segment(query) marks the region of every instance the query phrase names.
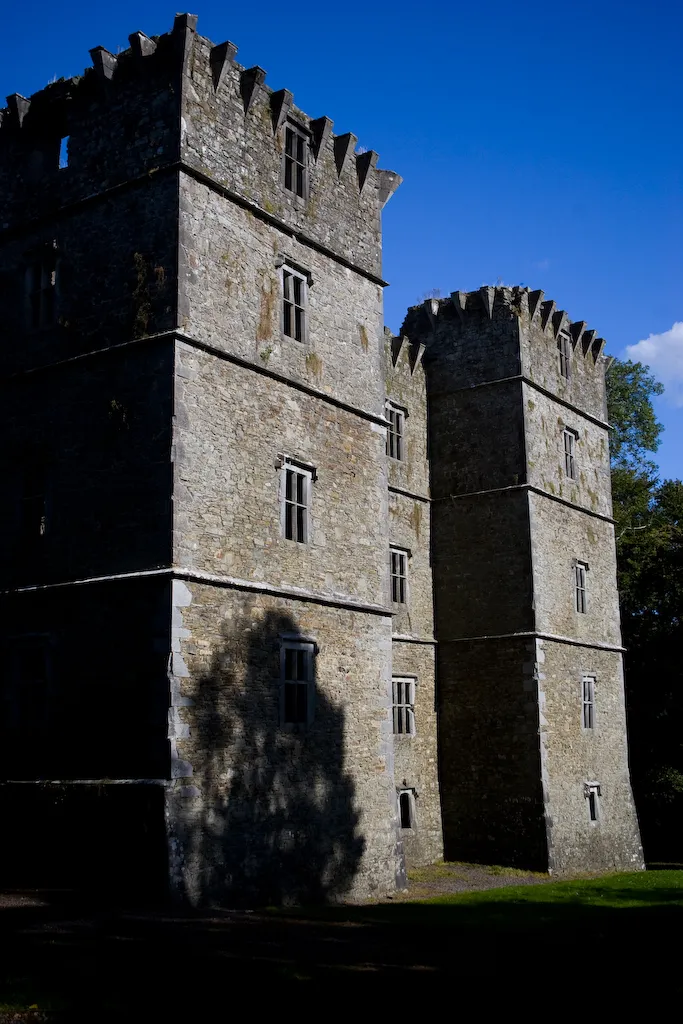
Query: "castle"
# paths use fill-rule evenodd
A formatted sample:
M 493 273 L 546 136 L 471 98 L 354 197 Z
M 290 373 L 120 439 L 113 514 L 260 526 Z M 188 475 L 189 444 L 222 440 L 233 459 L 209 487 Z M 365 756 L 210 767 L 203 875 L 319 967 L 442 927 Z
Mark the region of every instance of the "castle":
M 136 32 L 118 56 L 98 46 L 83 77 L 53 83 L 29 99 L 13 94 L 0 116 L 0 250 L 3 470 L 1 810 L 12 844 L 3 844 L 3 879 L 34 884 L 136 884 L 191 900 L 355 898 L 400 887 L 406 868 L 446 857 L 564 872 L 643 867 L 628 771 L 602 338 L 527 288 L 487 287 L 412 307 L 397 338 L 382 327 L 381 210 L 401 180 L 323 116 L 312 119 L 295 106 L 291 92 L 269 90 L 261 67 L 241 68 L 233 43 L 214 44 L 197 34 L 195 16 L 177 15 L 171 33 L 152 38 Z

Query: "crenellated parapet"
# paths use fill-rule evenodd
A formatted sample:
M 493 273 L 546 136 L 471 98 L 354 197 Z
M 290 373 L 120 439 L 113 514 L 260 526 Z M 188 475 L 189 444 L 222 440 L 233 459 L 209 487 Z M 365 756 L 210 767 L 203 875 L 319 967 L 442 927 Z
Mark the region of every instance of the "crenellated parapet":
M 266 71 L 258 65 L 246 69 L 238 63 L 236 46 L 228 41 L 217 45 L 196 34 L 183 92 L 181 162 L 200 176 L 209 189 L 212 182 L 265 212 L 273 220 L 342 256 L 351 263 L 381 279 L 381 210 L 402 180 L 396 173 L 379 168 L 377 152 L 358 148 L 358 137 L 351 131 L 335 133 L 333 121 L 325 115 L 309 115 L 297 105 L 294 95 L 287 88 L 272 89 L 266 80 Z M 303 143 L 298 160 L 305 180 L 300 190 L 288 189 L 284 176 L 285 152 L 292 131 Z
M 449 298 L 430 298 L 409 310 L 401 331 L 426 345 L 425 364 L 439 367 L 433 376 L 433 387 L 437 387 L 447 373 L 452 387 L 470 387 L 484 382 L 526 378 L 565 401 L 581 407 L 600 420 L 606 420 L 604 374 L 607 360 L 604 354 L 605 341 L 583 321 L 574 321 L 552 300 L 546 300 L 543 291 L 519 286 L 483 286 L 475 291 L 454 291 Z
M 567 335 L 574 350 L 585 358 L 589 358 L 592 366 L 597 365 L 603 353 L 605 340 L 597 336 L 597 331 L 588 329 L 585 321 L 571 321 L 566 311 L 559 309 L 553 300 L 544 300 L 544 291 L 533 291 L 527 287 L 483 286 L 477 290 L 468 292 L 454 291 L 449 298 L 427 298 L 421 305 L 410 308 L 404 327 L 409 333 L 419 321 L 428 322 L 438 334 L 438 325 L 454 323 L 461 325 L 484 318 L 490 321 L 518 323 L 521 329 L 557 340 L 561 333 Z
M 417 372 L 421 365 L 425 349 L 423 344 L 413 342 L 405 335 L 394 336 L 385 327 L 385 339 L 387 346 L 387 354 L 394 371 L 403 372 L 411 377 Z
M 115 55 L 101 45 L 90 50 L 92 65 L 80 76 L 52 83 L 29 98 L 13 93 L 0 113 L 0 222 L 6 225 L 75 201 L 83 197 L 184 162 L 194 171 L 331 248 L 352 250 L 346 256 L 380 277 L 379 212 L 402 181 L 396 173 L 378 168 L 378 155 L 372 150 L 357 151 L 358 138 L 352 132 L 333 134 L 333 123 L 327 116 L 310 117 L 295 106 L 293 94 L 286 87 L 274 91 L 266 82 L 266 71 L 258 65 L 246 69 L 236 62 L 237 46 L 228 40 L 217 45 L 196 33 L 197 16 L 179 14 L 170 32 L 152 38 L 140 30 L 129 35 L 129 48 Z M 305 161 L 308 179 L 305 197 L 283 194 L 282 175 L 284 136 L 288 123 L 303 133 L 306 143 Z M 68 162 L 62 141 L 68 136 Z

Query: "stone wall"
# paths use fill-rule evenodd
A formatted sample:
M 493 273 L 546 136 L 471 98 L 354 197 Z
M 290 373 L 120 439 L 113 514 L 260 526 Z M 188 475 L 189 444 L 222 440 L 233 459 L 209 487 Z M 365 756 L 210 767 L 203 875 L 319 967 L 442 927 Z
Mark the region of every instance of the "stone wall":
M 553 495 L 600 515 L 610 517 L 612 512 L 608 433 L 607 428 L 584 416 L 579 409 L 571 409 L 523 383 L 522 395 L 528 464 L 528 483 Z M 567 428 L 576 432 L 575 451 L 575 480 L 570 479 L 566 473 L 563 432 Z
M 554 311 L 555 303 L 543 303 L 536 306 L 534 314 L 530 315 L 529 302 L 532 296 L 526 296 L 518 305 L 521 364 L 521 372 L 540 387 L 552 392 L 561 400 L 604 422 L 607 418 L 604 379 L 606 360 L 602 352 L 602 339 L 595 338 L 596 332 L 583 332 L 577 342 L 578 332 L 584 324 L 572 324 L 564 313 Z M 568 333 L 571 341 L 570 376 L 567 380 L 558 373 L 558 337 L 561 315 L 564 330 Z M 586 353 L 583 346 L 591 337 L 596 339 Z M 553 308 L 543 310 L 545 305 Z
M 390 711 L 391 642 L 389 617 L 191 582 L 177 585 L 176 670 L 184 705 L 180 716 L 189 728 L 176 744 L 188 774 L 168 796 L 176 887 L 194 901 L 230 892 L 232 898 L 286 901 L 380 894 L 395 887 L 396 878 L 396 805 Z M 282 727 L 280 720 L 280 645 L 283 638 L 303 637 L 316 645 L 314 719 L 308 726 Z
M 441 785 L 446 859 L 508 864 L 547 871 L 548 863 L 539 742 L 539 718 L 534 643 L 531 639 L 480 640 L 439 644 L 439 696 Z
M 269 215 L 376 276 L 381 274 L 381 231 L 378 189 L 381 174 L 367 158 L 359 161 L 354 152 L 356 140 L 354 136 L 334 138 L 331 121 L 316 122 L 285 97 L 285 107 L 277 106 L 271 89 L 263 84 L 264 74 L 252 76 L 253 69 L 246 70 L 231 59 L 212 69 L 212 42 L 198 35 L 195 40 L 183 98 L 182 159 L 190 166 L 260 208 Z M 284 189 L 282 181 L 284 121 L 276 127 L 281 113 L 311 133 L 308 195 L 305 200 Z M 362 174 L 365 163 L 370 166 L 366 177 Z
M 531 553 L 528 532 L 528 501 L 524 491 L 513 491 L 433 501 L 432 544 L 439 557 L 434 561 L 435 611 L 437 640 L 492 635 L 533 629 Z
M 385 606 L 388 598 L 388 557 L 384 431 L 379 425 L 290 387 L 282 382 L 178 343 L 174 479 L 175 561 L 181 566 L 279 586 L 284 585 Z M 292 457 L 315 468 L 309 522 L 309 542 L 304 544 L 284 538 L 281 523 L 281 455 Z
M 151 577 L 5 593 L 0 598 L 2 627 L 0 633 L 3 653 L 0 780 L 162 780 L 169 777 L 167 730 L 168 686 L 167 667 L 170 638 L 170 604 L 168 579 Z M 29 674 L 24 676 L 24 660 Z
M 540 730 L 547 797 L 548 835 L 551 867 L 556 873 L 579 870 L 639 870 L 644 866 L 637 819 L 630 786 L 623 687 L 622 658 L 620 653 L 537 640 L 539 675 L 544 724 Z M 595 677 L 595 724 L 593 729 L 584 729 L 582 721 L 582 678 L 585 673 Z M 599 783 L 599 821 L 591 822 L 584 787 L 586 783 Z
M 578 510 L 568 508 L 537 494 L 529 494 L 531 522 L 536 626 L 539 631 L 571 637 L 577 641 L 611 644 L 620 647 L 621 641 L 616 574 L 616 561 L 613 525 Z M 587 612 L 582 614 L 576 610 L 574 565 L 578 559 L 587 564 L 586 579 Z
M 164 810 L 173 887 L 193 901 L 227 895 L 282 901 L 379 895 L 403 879 L 403 847 L 411 865 L 431 861 L 442 853 L 438 759 L 440 764 L 447 855 L 560 870 L 640 865 L 640 847 L 628 784 L 601 338 L 528 289 L 484 288 L 409 309 L 402 340 L 382 334 L 381 209 L 400 180 L 324 117 L 311 118 L 264 83 L 264 71 L 235 64 L 235 47 L 196 36 L 194 16 L 178 15 L 172 33 L 152 39 L 136 32 L 124 54 L 92 50 L 93 68 L 0 111 L 0 268 L 3 470 L 11 498 L 0 509 L 4 559 L 3 631 L 8 648 L 29 629 L 55 651 L 45 742 L 31 745 L 5 735 L 5 778 L 87 777 L 132 785 L 135 822 Z M 294 637 L 314 645 L 314 714 L 307 726 L 284 727 L 280 712 L 280 648 Z M 282 457 L 311 470 L 310 530 L 304 544 L 282 537 Z M 55 259 L 55 322 L 28 330 L 26 269 L 47 247 Z M 286 262 L 306 280 L 306 329 L 300 342 L 284 336 L 282 268 Z M 46 478 L 38 541 L 30 555 L 18 540 L 27 465 Z M 283 146 L 288 123 L 306 137 L 307 186 L 302 197 L 283 187 Z M 392 674 L 415 679 L 415 735 L 392 735 Z M 408 551 L 408 601 L 391 607 L 389 545 Z M 405 412 L 405 459 L 386 457 L 386 398 Z M 597 725 L 590 735 L 580 729 L 580 682 L 587 671 L 596 677 Z M 588 613 L 574 611 L 574 560 L 588 563 Z M 564 472 L 563 427 L 578 430 L 575 483 Z M 397 831 L 397 788 L 414 794 L 413 827 Z M 87 795 L 69 811 L 122 808 L 126 801 Z M 586 816 L 585 782 L 601 785 L 599 822 Z M 558 335 L 570 337 L 570 379 L 558 374 Z M 69 135 L 68 166 L 59 168 L 59 145 Z M 6 788 L 1 799 L 16 809 L 16 792 Z
M 443 858 L 443 841 L 438 766 L 438 723 L 435 684 L 435 648 L 433 644 L 418 644 L 394 640 L 392 648 L 392 674 L 396 677 L 415 677 L 415 735 L 394 735 L 394 775 L 397 789 L 413 789 L 415 818 L 413 828 L 401 830 L 400 834 L 404 847 L 408 868 L 431 863 Z
M 0 415 L 5 440 L 0 459 L 8 490 L 6 500 L 0 504 L 1 581 L 6 585 L 64 582 L 86 577 L 148 569 L 171 564 L 171 482 L 172 342 L 160 340 L 114 351 L 6 379 L 0 385 L 2 397 Z M 23 499 L 36 485 L 44 491 L 43 509 L 28 514 Z M 44 516 L 42 527 L 36 516 Z
M 410 829 L 402 828 L 401 833 L 408 867 L 434 862 L 443 856 L 443 845 L 438 770 L 438 730 L 435 682 L 435 655 L 431 558 L 431 510 L 429 478 L 426 385 L 421 349 L 405 340 L 386 335 L 386 398 L 404 413 L 403 459 L 388 458 L 389 500 L 389 542 L 408 551 L 408 601 L 406 605 L 393 604 L 393 651 L 392 672 L 394 677 L 415 678 L 415 735 L 394 735 L 396 787 L 413 791 L 414 820 Z
M 603 342 L 582 323 L 572 323 L 540 294 L 523 289 L 483 288 L 476 293 L 454 293 L 450 300 L 431 300 L 409 311 L 405 326 L 413 342 L 425 344 L 432 463 L 435 618 L 439 655 L 440 757 L 446 855 L 477 859 L 497 858 L 562 871 L 642 865 L 627 765 L 616 569 L 605 414 Z M 594 672 L 602 715 L 598 730 L 581 732 L 581 675 Z M 576 482 L 569 481 L 564 468 L 563 427 L 577 429 Z M 587 612 L 576 611 L 575 568 L 577 560 L 587 564 Z M 585 785 L 594 781 L 603 787 L 600 821 L 590 822 Z M 571 349 L 569 381 L 560 375 L 557 338 L 566 329 Z M 547 635 L 564 638 L 564 644 L 552 644 Z
M 131 48 L 117 55 L 108 54 L 108 69 L 93 57 L 97 66 L 86 69 L 82 75 L 54 82 L 27 100 L 18 96 L 0 116 L 0 222 L 5 228 L 23 230 L 32 220 L 87 199 L 92 206 L 95 195 L 106 192 L 113 196 L 116 189 L 143 177 L 151 178 L 178 159 L 180 133 L 178 88 L 181 62 L 181 33 L 163 35 L 147 57 Z M 68 136 L 68 166 L 59 168 L 61 139 Z
M 427 366 L 438 361 L 439 373 L 431 382 L 428 375 L 430 396 L 443 390 L 450 392 L 462 388 L 479 386 L 484 382 L 495 381 L 519 375 L 521 371 L 519 336 L 516 314 L 511 313 L 511 290 L 483 288 L 478 292 L 465 293 L 455 292 L 452 299 L 428 299 L 422 305 L 409 308 L 401 331 L 414 341 L 420 340 L 426 345 L 425 360 Z
M 247 211 L 185 174 L 181 177 L 180 325 L 188 335 L 249 362 L 378 416 L 383 414 L 383 387 L 380 339 L 382 320 L 382 292 L 379 286 Z M 309 273 L 306 342 L 299 342 L 283 335 L 281 265 L 284 260 Z
M 184 73 L 180 192 L 179 325 L 184 339 L 177 343 L 174 444 L 174 559 L 188 575 L 188 599 L 178 613 L 180 676 L 172 680 L 176 790 L 169 796 L 168 815 L 175 879 L 193 900 L 223 890 L 280 900 L 366 894 L 395 886 L 399 867 L 391 726 L 389 555 L 380 247 L 380 178 L 373 161 L 356 159 L 350 137 L 342 145 L 330 132 L 264 86 L 262 72 L 234 64 L 232 51 L 196 36 Z M 291 730 L 279 720 L 281 634 L 306 637 L 316 644 L 316 716 L 307 728 Z M 282 525 L 283 456 L 312 472 L 308 535 L 304 544 L 284 538 Z M 283 143 L 287 116 L 309 133 L 307 194 L 300 198 L 283 187 Z M 306 277 L 306 332 L 302 342 L 284 335 L 282 263 Z
M 113 195 L 87 207 L 77 206 L 59 217 L 10 236 L 0 234 L 0 298 L 4 313 L 0 327 L 0 344 L 6 352 L 5 372 L 17 372 L 39 365 L 47 365 L 167 330 L 175 325 L 177 242 L 177 176 L 148 180 L 128 193 Z M 46 247 L 56 254 L 55 323 L 39 330 L 30 330 L 27 323 L 26 269 Z
M 430 391 L 429 406 L 430 427 L 436 450 L 432 463 L 432 487 L 434 498 L 443 500 L 449 496 L 520 485 L 526 482 L 526 465 L 524 455 L 524 422 L 520 397 L 522 384 L 516 379 L 474 389 L 444 390 L 444 379 L 438 362 L 435 369 L 434 390 Z

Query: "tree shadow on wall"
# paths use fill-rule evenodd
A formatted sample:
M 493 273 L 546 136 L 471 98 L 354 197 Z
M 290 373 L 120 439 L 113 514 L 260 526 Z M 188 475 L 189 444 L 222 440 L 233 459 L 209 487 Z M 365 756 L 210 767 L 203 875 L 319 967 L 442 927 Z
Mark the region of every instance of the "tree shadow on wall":
M 312 720 L 307 724 L 283 725 L 280 686 L 282 644 L 305 640 L 291 616 L 271 611 L 259 620 L 247 611 L 227 630 L 207 672 L 199 679 L 190 716 L 194 781 L 200 792 L 184 807 L 185 833 L 183 837 L 186 885 L 194 902 L 217 900 L 236 904 L 324 902 L 340 897 L 350 889 L 365 846 L 354 801 L 355 787 L 351 776 L 344 769 L 344 713 L 323 694 L 316 683 L 316 648 L 311 653 Z

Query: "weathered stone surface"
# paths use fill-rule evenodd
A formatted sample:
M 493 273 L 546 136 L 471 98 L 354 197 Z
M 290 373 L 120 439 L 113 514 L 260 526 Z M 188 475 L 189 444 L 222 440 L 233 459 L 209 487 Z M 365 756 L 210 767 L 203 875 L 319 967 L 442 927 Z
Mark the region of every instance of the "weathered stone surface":
M 400 830 L 407 862 L 411 866 L 429 863 L 440 858 L 443 852 L 438 766 L 437 710 L 435 684 L 435 654 L 431 560 L 429 465 L 427 457 L 427 418 L 426 383 L 420 347 L 403 340 L 385 336 L 386 396 L 404 415 L 403 459 L 388 458 L 389 502 L 389 542 L 408 551 L 408 602 L 404 605 L 394 605 L 392 671 L 394 677 L 415 678 L 415 735 L 394 735 L 396 787 L 412 790 L 415 820 L 412 828 Z
M 188 736 L 177 739 L 178 754 L 192 769 L 192 781 L 200 792 L 191 800 L 177 790 L 169 791 L 169 811 L 175 819 L 172 828 L 182 860 L 174 883 L 195 900 L 209 896 L 256 897 L 281 900 L 368 895 L 393 888 L 396 874 L 395 794 L 390 709 L 391 640 L 389 619 L 315 604 L 190 583 L 191 602 L 182 609 L 183 638 L 179 647 L 188 672 L 180 687 L 188 703 L 181 716 L 189 724 Z M 280 723 L 280 647 L 283 637 L 302 636 L 315 644 L 315 707 L 311 724 L 287 731 Z
M 629 780 L 621 655 L 617 653 L 538 640 L 539 700 L 541 711 L 541 747 L 547 796 L 546 806 L 550 863 L 555 873 L 570 870 L 637 870 L 644 866 L 637 821 Z M 582 728 L 581 707 L 583 674 L 595 676 L 595 727 L 589 730 Z M 599 822 L 590 822 L 584 783 L 597 782 L 601 789 Z
M 574 331 L 565 314 L 526 289 L 495 288 L 433 301 L 409 311 L 403 330 L 425 346 L 432 473 L 435 618 L 438 652 L 441 780 L 446 855 L 470 860 L 499 858 L 558 871 L 642 867 L 642 853 L 628 775 L 615 553 L 604 393 L 604 358 L 582 345 L 583 328 Z M 595 677 L 596 728 L 582 727 L 582 678 Z M 565 327 L 574 343 L 569 380 L 560 373 L 557 333 Z M 563 429 L 576 431 L 575 481 L 566 474 Z M 586 565 L 587 609 L 577 612 L 575 567 L 578 560 Z M 590 821 L 586 786 L 600 786 L 598 821 Z
M 273 95 L 260 68 L 235 64 L 236 47 L 197 37 L 195 17 L 181 14 L 167 36 L 132 35 L 132 49 L 114 56 L 97 47 L 85 76 L 55 83 L 29 99 L 14 97 L 0 123 L 1 467 L 10 499 L 0 505 L 2 641 L 13 652 L 36 648 L 30 656 L 12 654 L 2 693 L 4 775 L 26 787 L 26 819 L 41 808 L 40 780 L 83 786 L 84 799 L 69 797 L 65 833 L 76 846 L 78 808 L 120 812 L 127 798 L 92 796 L 105 786 L 129 788 L 136 826 L 151 815 L 149 857 L 175 893 L 197 903 L 208 898 L 291 900 L 372 896 L 402 883 L 407 865 L 437 860 L 445 846 L 450 856 L 564 870 L 640 865 L 641 853 L 628 780 L 601 340 L 538 293 L 490 286 L 410 309 L 400 339 L 382 331 L 381 208 L 401 179 L 377 168 L 376 153 L 356 154 L 353 133 L 334 137 L 330 118 L 303 114 L 285 89 Z M 282 644 L 311 644 L 313 714 L 306 726 L 281 721 Z M 283 536 L 283 457 L 311 473 L 308 532 L 302 543 Z M 300 342 L 284 334 L 283 265 L 302 280 L 305 325 Z M 415 680 L 415 732 L 393 735 L 391 675 Z M 288 126 L 303 138 L 304 194 L 285 187 L 284 142 Z M 407 553 L 408 600 L 392 604 L 389 551 L 392 544 Z M 386 400 L 405 414 L 403 459 L 387 457 Z M 595 675 L 596 727 L 581 731 L 581 677 Z M 577 558 L 588 565 L 588 612 L 576 613 L 573 574 Z M 563 429 L 576 431 L 576 480 L 566 476 Z M 399 826 L 396 790 L 411 791 L 414 815 L 410 828 Z M 570 338 L 569 379 L 558 373 L 558 331 Z M 601 785 L 599 821 L 587 816 L 586 783 Z M 20 806 L 16 783 L 3 790 L 10 815 Z M 59 168 L 60 141 L 68 134 L 68 166 Z M 158 869 L 161 829 L 166 867 Z

